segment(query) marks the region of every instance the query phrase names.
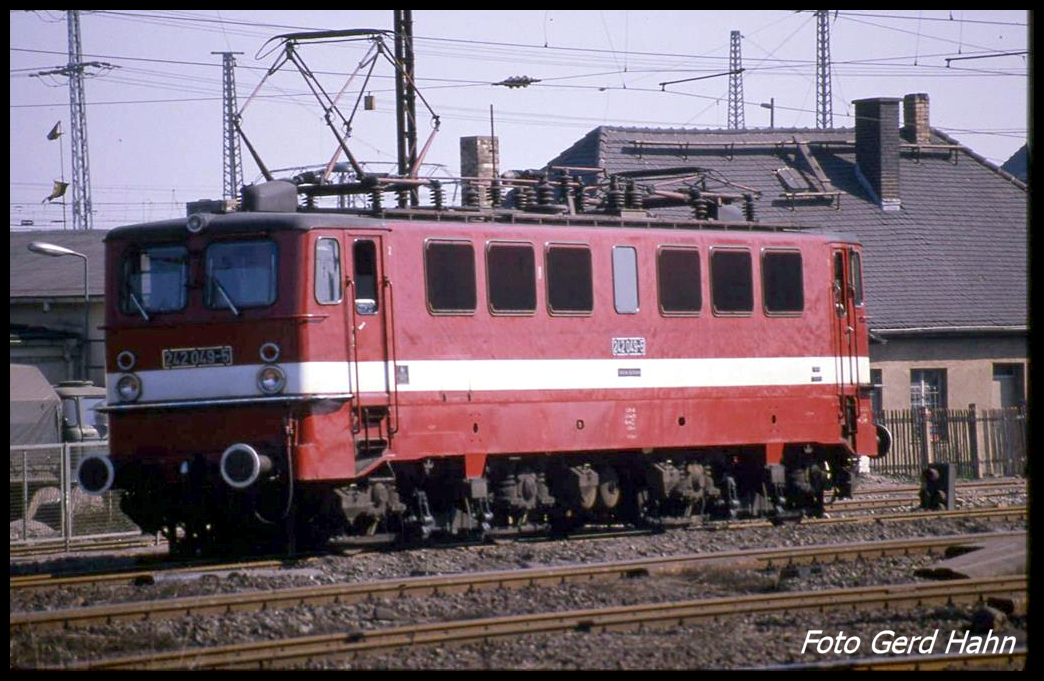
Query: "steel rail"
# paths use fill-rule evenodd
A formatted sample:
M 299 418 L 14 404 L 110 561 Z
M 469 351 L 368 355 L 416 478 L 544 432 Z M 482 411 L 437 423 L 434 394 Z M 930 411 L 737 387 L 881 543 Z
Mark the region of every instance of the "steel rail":
M 869 499 L 850 499 L 840 500 L 825 507 L 830 511 L 850 512 L 883 508 L 897 507 L 906 505 L 919 506 L 920 502 L 919 498 L 904 496 Z M 977 492 L 973 498 L 980 499 L 993 499 L 1007 497 L 1019 492 L 1011 492 L 1001 491 L 997 492 Z M 967 499 L 967 497 L 958 497 L 958 501 Z
M 70 665 L 71 669 L 128 669 L 273 668 L 333 657 L 353 656 L 408 647 L 455 644 L 574 630 L 588 632 L 641 629 L 652 626 L 683 626 L 696 621 L 717 620 L 728 616 L 812 610 L 895 608 L 940 604 L 975 603 L 990 597 L 1004 597 L 1026 593 L 1027 577 L 1019 576 L 932 583 L 922 583 L 773 594 L 760 594 L 665 603 L 646 604 L 417 624 L 378 630 L 360 630 L 279 640 L 169 651 L 80 662 Z
M 907 513 L 815 518 L 803 519 L 802 524 L 816 525 L 842 523 L 887 522 L 900 522 L 920 520 L 962 519 L 975 518 L 1015 520 L 1026 517 L 1028 510 L 1026 506 L 1005 507 L 936 512 L 918 511 Z M 52 574 L 26 575 L 11 576 L 10 589 L 70 586 L 87 583 L 122 582 L 141 580 L 155 580 L 156 570 L 132 569 L 109 574 L 89 573 L 64 576 Z M 283 559 L 231 564 L 219 564 L 205 563 L 174 568 L 173 571 L 217 571 L 233 569 L 248 569 L 283 565 Z M 736 521 L 712 521 L 708 526 L 718 530 L 743 529 L 773 527 L 773 522 L 761 520 L 740 520 Z M 686 525 L 687 529 L 699 529 L 703 525 Z
M 93 585 L 110 582 L 132 582 L 137 581 L 154 582 L 158 570 L 133 568 L 106 574 L 88 573 L 70 575 L 38 574 L 14 575 L 10 577 L 10 590 L 38 587 L 61 587 L 88 584 Z M 186 572 L 208 572 L 281 567 L 286 561 L 279 559 L 265 559 L 235 563 L 224 563 L 208 562 L 178 566 L 162 572 L 166 574 Z
M 102 605 L 89 607 L 10 614 L 10 630 L 82 626 L 286 608 L 307 604 L 355 603 L 379 599 L 582 582 L 614 578 L 643 577 L 653 573 L 669 573 L 703 566 L 752 567 L 771 568 L 796 564 L 822 563 L 924 553 L 942 553 L 951 547 L 970 546 L 989 539 L 1026 537 L 1026 532 L 1018 531 L 867 542 L 737 550 L 629 560 L 613 562 L 501 571 L 463 573 L 261 591 Z
M 1028 485 L 1027 481 L 1014 478 L 1005 478 L 993 480 L 981 480 L 956 483 L 955 488 L 958 492 L 962 491 L 975 491 L 986 488 L 1007 487 L 1021 487 L 1024 492 Z M 854 490 L 853 495 L 858 497 L 862 495 L 916 493 L 920 490 L 920 485 L 903 485 L 890 488 L 874 488 L 870 489 L 858 488 Z

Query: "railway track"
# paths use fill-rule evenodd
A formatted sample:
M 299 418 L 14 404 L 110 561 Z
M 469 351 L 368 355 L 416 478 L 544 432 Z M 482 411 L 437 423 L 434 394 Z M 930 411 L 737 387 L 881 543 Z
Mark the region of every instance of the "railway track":
M 100 551 L 116 551 L 129 549 L 152 548 L 158 548 L 166 546 L 166 541 L 150 536 L 135 536 L 128 538 L 120 538 L 97 540 L 73 540 L 67 543 L 63 540 L 57 541 L 44 541 L 21 545 L 12 545 L 9 550 L 9 557 L 13 559 L 18 558 L 26 558 L 58 554 L 80 553 Z
M 1001 478 L 997 479 L 958 482 L 955 486 L 957 492 L 977 492 L 992 489 L 1004 488 L 1019 489 L 1025 492 L 1028 481 L 1016 478 Z M 897 494 L 913 494 L 915 498 L 920 490 L 920 485 L 903 485 L 889 488 L 858 488 L 854 490 L 853 496 L 857 497 L 872 495 Z
M 156 581 L 157 575 L 181 572 L 215 572 L 278 567 L 285 564 L 285 557 L 239 563 L 211 562 L 185 564 L 173 564 L 169 567 L 160 566 L 148 569 L 134 568 L 105 574 L 91 573 L 62 574 L 58 573 L 17 575 L 10 578 L 10 589 L 53 588 L 90 584 L 138 582 L 148 583 Z M 845 523 L 880 522 L 884 523 L 922 520 L 959 519 L 1000 519 L 1015 520 L 1026 517 L 1027 506 L 1013 507 L 985 508 L 935 512 L 917 511 L 906 513 L 882 514 L 863 516 L 841 516 L 805 519 L 801 522 L 811 525 Z M 716 530 L 723 530 L 773 526 L 773 522 L 761 520 L 740 520 L 736 521 L 715 521 L 709 526 Z
M 895 508 L 904 507 L 919 508 L 920 500 L 916 498 L 911 498 L 905 495 L 893 497 L 866 499 L 857 498 L 840 500 L 826 506 L 827 512 L 857 512 L 887 508 Z M 976 493 L 975 498 L 981 500 L 988 499 L 992 500 L 1001 499 L 1011 496 L 1014 492 L 1006 491 L 986 492 Z M 958 496 L 958 501 L 962 501 L 962 497 Z
M 81 608 L 11 614 L 10 630 L 77 627 L 112 623 L 287 608 L 306 604 L 355 603 L 380 599 L 569 583 L 586 582 L 602 579 L 645 577 L 653 573 L 667 573 L 708 566 L 771 568 L 797 564 L 821 563 L 927 553 L 941 554 L 954 547 L 968 547 L 985 540 L 1010 537 L 1025 538 L 1026 532 L 999 532 L 982 534 L 779 548 L 752 549 L 639 559 L 628 561 L 503 571 L 454 574 L 228 594 L 209 596 L 114 604 Z
M 159 652 L 77 663 L 69 669 L 132 669 L 273 668 L 305 663 L 322 659 L 391 651 L 406 647 L 451 645 L 536 634 L 549 634 L 572 631 L 594 632 L 641 629 L 660 626 L 678 626 L 742 614 L 763 614 L 809 610 L 895 608 L 980 602 L 988 598 L 1015 597 L 1027 591 L 1026 576 L 938 582 L 724 597 L 666 603 L 645 604 L 420 624 L 373 630 L 360 630 L 279 640 Z
M 135 548 L 163 548 L 167 541 L 151 536 L 130 537 L 94 540 L 47 540 L 10 546 L 9 557 L 15 559 L 61 554 L 121 550 Z M 907 505 L 916 506 L 920 503 L 917 497 L 919 486 L 903 486 L 894 488 L 872 489 L 855 489 L 853 499 L 842 500 L 828 506 L 828 510 L 845 511 L 858 511 Z M 972 493 L 978 498 L 993 498 L 1026 491 L 1026 481 L 1017 479 L 1001 479 L 957 483 L 957 493 Z M 859 498 L 867 496 L 881 497 L 868 500 Z

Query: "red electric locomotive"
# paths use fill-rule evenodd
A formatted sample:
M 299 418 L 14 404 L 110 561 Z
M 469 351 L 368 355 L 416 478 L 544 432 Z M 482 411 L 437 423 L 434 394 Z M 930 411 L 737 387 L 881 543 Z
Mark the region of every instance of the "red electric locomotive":
M 123 490 L 122 508 L 145 532 L 163 531 L 176 546 L 288 538 L 315 543 L 334 533 L 467 533 L 541 525 L 564 528 L 588 521 L 656 523 L 708 514 L 818 512 L 826 494 L 846 495 L 856 455 L 877 456 L 885 448 L 871 419 L 867 322 L 863 299 L 859 244 L 847 238 L 727 220 L 678 221 L 639 217 L 492 209 L 389 209 L 360 214 L 293 208 L 300 186 L 277 182 L 246 188 L 243 211 L 117 228 L 107 235 L 107 352 L 111 456 L 86 458 L 78 475 L 85 491 Z

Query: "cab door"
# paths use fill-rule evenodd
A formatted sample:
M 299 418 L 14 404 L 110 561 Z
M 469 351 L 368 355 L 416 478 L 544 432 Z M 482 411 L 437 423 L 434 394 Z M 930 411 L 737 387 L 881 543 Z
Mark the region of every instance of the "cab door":
M 861 275 L 858 252 L 851 248 L 835 247 L 832 251 L 832 287 L 833 303 L 832 336 L 834 349 L 837 386 L 843 436 L 851 440 L 854 449 L 856 432 L 860 408 L 858 394 L 860 380 L 860 355 L 868 350 L 861 347 L 860 339 L 865 337 L 866 316 L 863 308 Z
M 346 268 L 346 318 L 348 325 L 348 352 L 352 387 L 355 398 L 356 417 L 354 427 L 359 436 L 357 459 L 376 459 L 389 447 L 395 428 L 395 399 L 394 348 L 390 326 L 393 298 L 391 282 L 385 277 L 383 255 L 383 234 L 349 234 L 345 236 Z

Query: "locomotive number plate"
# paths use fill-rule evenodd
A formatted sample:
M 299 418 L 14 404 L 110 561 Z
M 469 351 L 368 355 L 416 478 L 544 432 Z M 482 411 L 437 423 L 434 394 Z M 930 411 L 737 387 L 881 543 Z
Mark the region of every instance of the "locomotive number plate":
M 213 366 L 226 366 L 232 364 L 232 350 L 230 346 L 215 346 L 213 347 L 164 349 L 162 353 L 162 365 L 164 369 L 174 369 Z

